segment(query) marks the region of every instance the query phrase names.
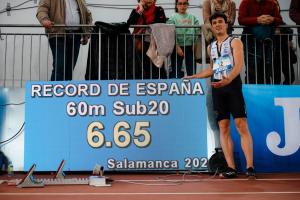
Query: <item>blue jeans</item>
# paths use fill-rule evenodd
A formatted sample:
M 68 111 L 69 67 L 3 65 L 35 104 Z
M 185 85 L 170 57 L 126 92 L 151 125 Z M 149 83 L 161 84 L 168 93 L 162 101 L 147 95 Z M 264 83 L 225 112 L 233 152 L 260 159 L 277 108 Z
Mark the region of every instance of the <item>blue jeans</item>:
M 273 48 L 273 40 L 271 39 L 266 39 L 263 41 L 253 40 L 255 39 L 249 39 L 249 41 L 243 41 L 244 45 L 245 59 L 245 61 L 247 68 L 245 80 L 246 83 L 255 84 L 268 84 L 271 82 L 271 78 L 274 79 L 273 74 L 272 50 Z
M 72 75 L 78 56 L 80 47 L 80 43 L 81 35 L 79 34 L 70 34 L 63 37 L 53 37 L 49 39 L 49 42 L 53 57 L 53 68 L 51 76 L 51 81 L 73 80 L 72 79 Z

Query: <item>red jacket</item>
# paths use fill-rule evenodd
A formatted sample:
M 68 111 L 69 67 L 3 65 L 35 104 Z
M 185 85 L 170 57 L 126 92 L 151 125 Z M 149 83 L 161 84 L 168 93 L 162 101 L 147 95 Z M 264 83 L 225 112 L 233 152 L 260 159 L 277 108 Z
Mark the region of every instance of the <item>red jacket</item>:
M 282 24 L 282 19 L 277 7 L 277 5 L 271 0 L 263 0 L 260 2 L 255 1 L 257 0 L 242 0 L 242 1 L 239 8 L 238 20 L 240 25 L 250 26 L 257 25 L 258 25 L 257 21 L 257 17 L 261 16 L 262 15 L 270 15 L 274 17 L 275 18 L 274 23 L 274 25 L 278 25 Z

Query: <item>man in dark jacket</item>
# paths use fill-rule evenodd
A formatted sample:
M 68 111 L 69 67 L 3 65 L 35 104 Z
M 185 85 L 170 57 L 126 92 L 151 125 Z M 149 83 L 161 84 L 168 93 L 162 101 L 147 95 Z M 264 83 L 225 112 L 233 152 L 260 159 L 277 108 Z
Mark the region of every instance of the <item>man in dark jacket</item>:
M 244 44 L 245 58 L 245 62 L 248 67 L 246 73 L 247 76 L 245 81 L 248 83 L 261 84 L 270 83 L 272 76 L 272 68 L 273 66 L 272 55 L 273 33 L 274 35 L 273 27 L 282 24 L 282 19 L 275 3 L 273 0 L 243 0 L 240 5 L 239 9 L 238 18 L 239 24 L 246 26 L 243 32 L 242 40 Z M 251 34 L 249 35 L 246 38 L 246 34 Z

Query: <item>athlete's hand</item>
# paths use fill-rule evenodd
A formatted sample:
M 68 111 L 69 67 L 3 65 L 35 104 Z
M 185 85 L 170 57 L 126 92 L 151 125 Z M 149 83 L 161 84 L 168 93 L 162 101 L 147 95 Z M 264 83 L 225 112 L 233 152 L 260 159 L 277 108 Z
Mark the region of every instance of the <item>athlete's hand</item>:
M 212 81 L 211 86 L 215 88 L 220 88 L 225 86 L 231 83 L 232 80 L 227 77 L 223 76 L 222 78 L 223 79 L 217 82 L 213 82 Z

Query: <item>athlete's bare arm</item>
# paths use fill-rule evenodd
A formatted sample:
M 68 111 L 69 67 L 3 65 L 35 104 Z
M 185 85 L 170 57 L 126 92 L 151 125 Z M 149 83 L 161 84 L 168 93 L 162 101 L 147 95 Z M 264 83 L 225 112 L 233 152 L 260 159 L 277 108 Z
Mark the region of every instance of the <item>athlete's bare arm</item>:
M 201 78 L 207 78 L 211 76 L 212 76 L 213 72 L 213 69 L 212 60 L 210 59 L 210 67 L 205 69 L 198 73 L 193 75 L 184 77 L 186 79 Z M 207 48 L 207 52 L 210 58 L 210 46 L 210 44 Z

